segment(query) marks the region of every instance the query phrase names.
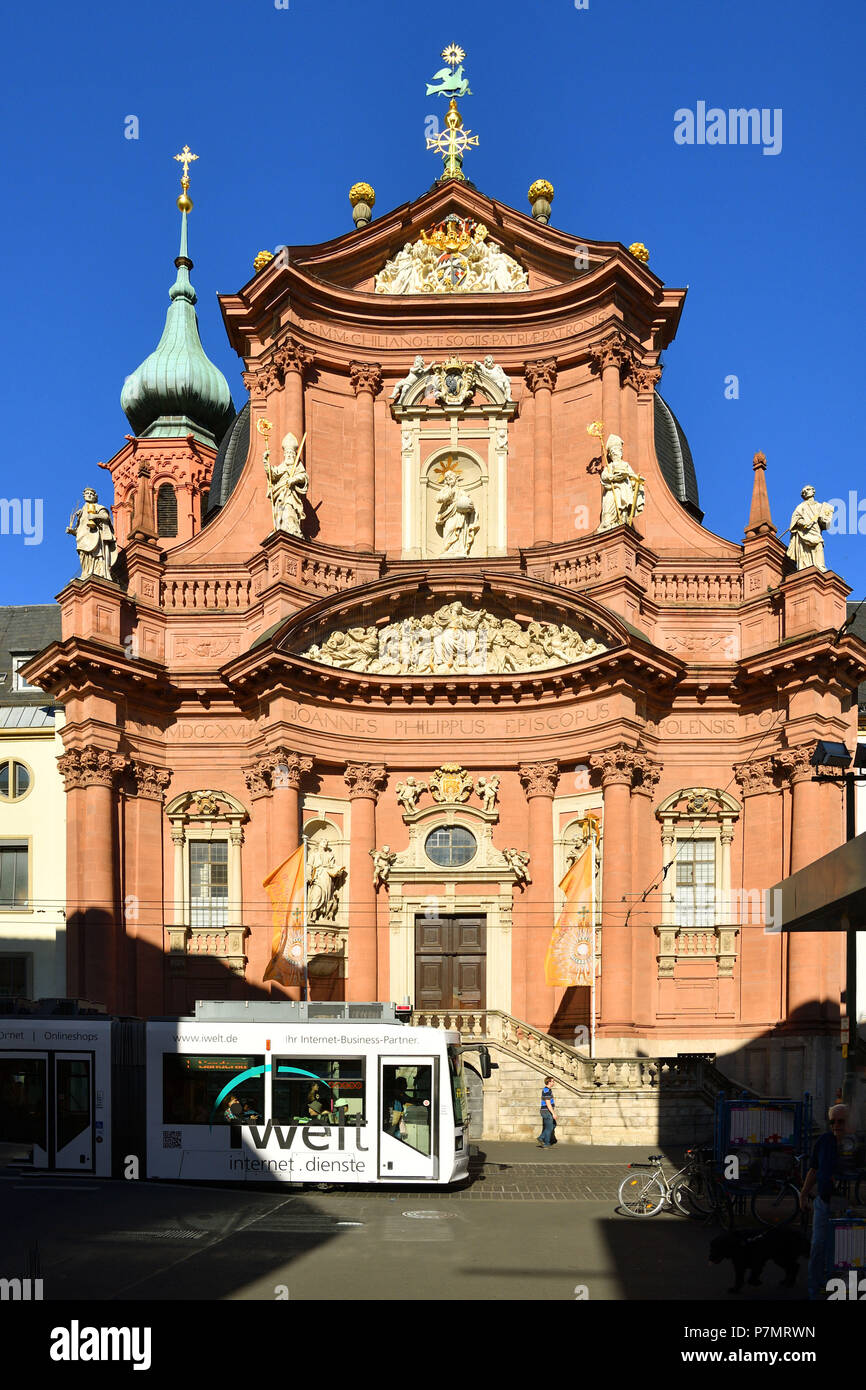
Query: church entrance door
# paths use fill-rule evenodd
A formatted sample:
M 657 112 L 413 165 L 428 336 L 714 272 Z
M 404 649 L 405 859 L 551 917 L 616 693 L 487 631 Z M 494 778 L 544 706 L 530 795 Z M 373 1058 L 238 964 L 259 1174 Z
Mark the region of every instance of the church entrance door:
M 482 1009 L 486 1007 L 486 916 L 457 914 L 432 917 L 419 914 L 415 918 L 416 989 L 415 994 L 415 1007 L 424 1011 L 449 1009 Z

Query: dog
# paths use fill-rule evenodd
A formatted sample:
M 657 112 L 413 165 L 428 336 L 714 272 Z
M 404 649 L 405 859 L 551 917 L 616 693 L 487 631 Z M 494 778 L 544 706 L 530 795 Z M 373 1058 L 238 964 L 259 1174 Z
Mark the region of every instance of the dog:
M 743 1289 L 745 1273 L 749 1272 L 748 1283 L 753 1286 L 760 1285 L 762 1271 L 766 1262 L 773 1261 L 786 1272 L 780 1286 L 789 1288 L 795 1285 L 800 1258 L 807 1258 L 810 1252 L 810 1241 L 799 1231 L 784 1227 L 746 1233 L 728 1232 L 714 1238 L 710 1245 L 709 1262 L 717 1265 L 725 1259 L 732 1259 L 735 1275 L 735 1283 L 727 1292 L 736 1294 Z

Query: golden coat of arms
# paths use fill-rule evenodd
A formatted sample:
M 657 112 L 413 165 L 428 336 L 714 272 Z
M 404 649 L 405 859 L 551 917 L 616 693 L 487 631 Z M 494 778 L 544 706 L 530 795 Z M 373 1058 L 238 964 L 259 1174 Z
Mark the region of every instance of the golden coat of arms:
M 470 796 L 473 786 L 472 776 L 457 764 L 443 764 L 429 777 L 429 789 L 435 801 L 441 803 L 458 803 L 466 801 Z

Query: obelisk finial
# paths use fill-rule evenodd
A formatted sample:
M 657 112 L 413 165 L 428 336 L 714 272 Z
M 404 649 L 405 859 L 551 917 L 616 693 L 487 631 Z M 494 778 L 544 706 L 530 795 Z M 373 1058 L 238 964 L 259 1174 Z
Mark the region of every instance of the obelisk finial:
M 186 143 L 181 153 L 175 155 L 174 159 L 183 164 L 183 172 L 181 180 L 182 192 L 177 201 L 178 208 L 185 213 L 191 212 L 193 205 L 192 201 L 188 196 L 189 181 L 188 169 L 190 163 L 198 159 L 198 155 L 191 152 Z

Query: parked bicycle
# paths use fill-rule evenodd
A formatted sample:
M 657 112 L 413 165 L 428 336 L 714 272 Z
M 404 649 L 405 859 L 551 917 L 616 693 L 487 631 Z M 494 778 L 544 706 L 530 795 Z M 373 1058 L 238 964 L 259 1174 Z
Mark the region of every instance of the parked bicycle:
M 646 1163 L 632 1163 L 628 1165 L 630 1171 L 621 1183 L 618 1196 L 621 1211 L 630 1216 L 652 1216 L 665 1209 L 689 1216 L 715 1217 L 724 1226 L 730 1226 L 732 1218 L 731 1202 L 697 1150 L 689 1150 L 686 1164 L 669 1178 L 662 1167 L 663 1155 L 651 1155 Z

